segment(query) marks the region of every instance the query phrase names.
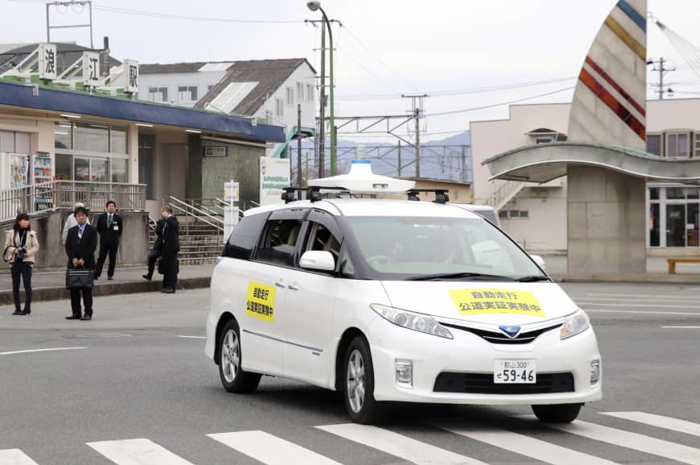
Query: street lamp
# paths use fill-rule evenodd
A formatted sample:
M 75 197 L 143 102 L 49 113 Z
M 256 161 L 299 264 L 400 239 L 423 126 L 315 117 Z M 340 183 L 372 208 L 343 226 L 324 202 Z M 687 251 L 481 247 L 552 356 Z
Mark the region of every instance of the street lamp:
M 330 175 L 333 176 L 336 174 L 336 134 L 334 118 L 334 86 L 333 73 L 334 69 L 333 62 L 333 40 L 331 26 L 327 16 L 321 5 L 321 1 L 307 1 L 307 7 L 312 11 L 321 11 L 323 18 L 323 22 L 326 26 L 329 34 L 330 66 L 330 119 L 329 117 L 330 125 L 331 142 L 330 165 Z M 325 124 L 325 121 L 321 121 L 321 124 Z M 326 84 L 323 81 L 322 86 Z M 321 53 L 325 53 L 324 49 Z M 325 104 L 321 101 L 321 105 Z

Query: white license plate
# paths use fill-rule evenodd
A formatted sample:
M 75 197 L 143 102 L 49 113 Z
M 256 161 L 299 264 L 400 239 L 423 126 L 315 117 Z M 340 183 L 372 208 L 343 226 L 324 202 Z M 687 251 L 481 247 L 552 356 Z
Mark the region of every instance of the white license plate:
M 536 383 L 536 364 L 534 360 L 498 360 L 494 362 L 494 384 L 532 384 Z

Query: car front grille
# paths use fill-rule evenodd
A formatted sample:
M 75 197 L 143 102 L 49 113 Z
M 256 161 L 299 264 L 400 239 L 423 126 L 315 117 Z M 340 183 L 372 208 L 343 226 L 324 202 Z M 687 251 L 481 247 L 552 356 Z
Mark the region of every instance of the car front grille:
M 441 372 L 435 381 L 434 392 L 488 394 L 539 394 L 575 392 L 573 373 L 547 373 L 537 374 L 536 383 L 528 384 L 499 384 L 493 383 L 493 373 L 469 373 Z
M 526 344 L 533 341 L 542 334 L 551 330 L 561 327 L 563 323 L 561 323 L 531 331 L 525 331 L 519 334 L 515 338 L 511 338 L 500 332 L 479 329 L 448 323 L 440 322 L 440 324 L 447 327 L 472 333 L 493 344 Z

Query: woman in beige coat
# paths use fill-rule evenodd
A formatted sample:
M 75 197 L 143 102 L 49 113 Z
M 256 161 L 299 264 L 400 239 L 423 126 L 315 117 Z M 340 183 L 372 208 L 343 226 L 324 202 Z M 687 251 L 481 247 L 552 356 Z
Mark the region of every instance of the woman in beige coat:
M 31 230 L 29 216 L 25 213 L 20 213 L 17 216 L 12 230 L 6 231 L 5 252 L 5 256 L 9 256 L 9 262 L 11 266 L 11 270 L 13 286 L 13 295 L 15 307 L 15 311 L 12 315 L 29 315 L 31 312 L 32 289 L 31 284 L 32 268 L 34 264 L 36 252 L 39 250 L 39 244 L 35 232 Z M 24 283 L 26 299 L 24 311 L 21 309 L 20 294 L 20 275 Z

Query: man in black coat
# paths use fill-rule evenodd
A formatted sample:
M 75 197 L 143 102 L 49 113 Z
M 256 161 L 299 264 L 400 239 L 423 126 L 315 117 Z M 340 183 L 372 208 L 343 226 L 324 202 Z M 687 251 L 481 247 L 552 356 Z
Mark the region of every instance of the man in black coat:
M 89 270 L 95 270 L 95 264 L 94 254 L 97 247 L 98 239 L 97 231 L 87 223 L 87 219 L 88 211 L 83 207 L 77 207 L 74 214 L 78 224 L 69 230 L 67 239 L 65 245 L 66 252 L 69 258 L 68 269 L 72 269 L 80 267 Z M 93 312 L 93 300 L 91 288 L 71 288 L 71 296 L 72 316 L 65 317 L 69 320 L 91 320 Z M 81 292 L 83 299 L 85 308 L 84 313 L 81 318 Z
M 108 254 L 109 256 L 108 280 L 112 280 L 115 272 L 116 261 L 120 240 L 123 230 L 123 225 L 121 217 L 116 212 L 116 205 L 114 201 L 109 200 L 106 205 L 106 212 L 99 217 L 96 225 L 97 231 L 100 236 L 100 250 L 95 275 L 95 279 L 99 279 Z
M 162 220 L 157 224 L 156 232 L 160 237 L 160 246 L 161 260 L 163 263 L 163 272 L 164 276 L 161 293 L 175 293 L 177 282 L 177 275 L 179 270 L 178 261 L 178 256 L 180 248 L 179 239 L 179 223 L 176 217 L 173 215 L 172 210 L 169 206 L 164 206 L 161 210 Z

